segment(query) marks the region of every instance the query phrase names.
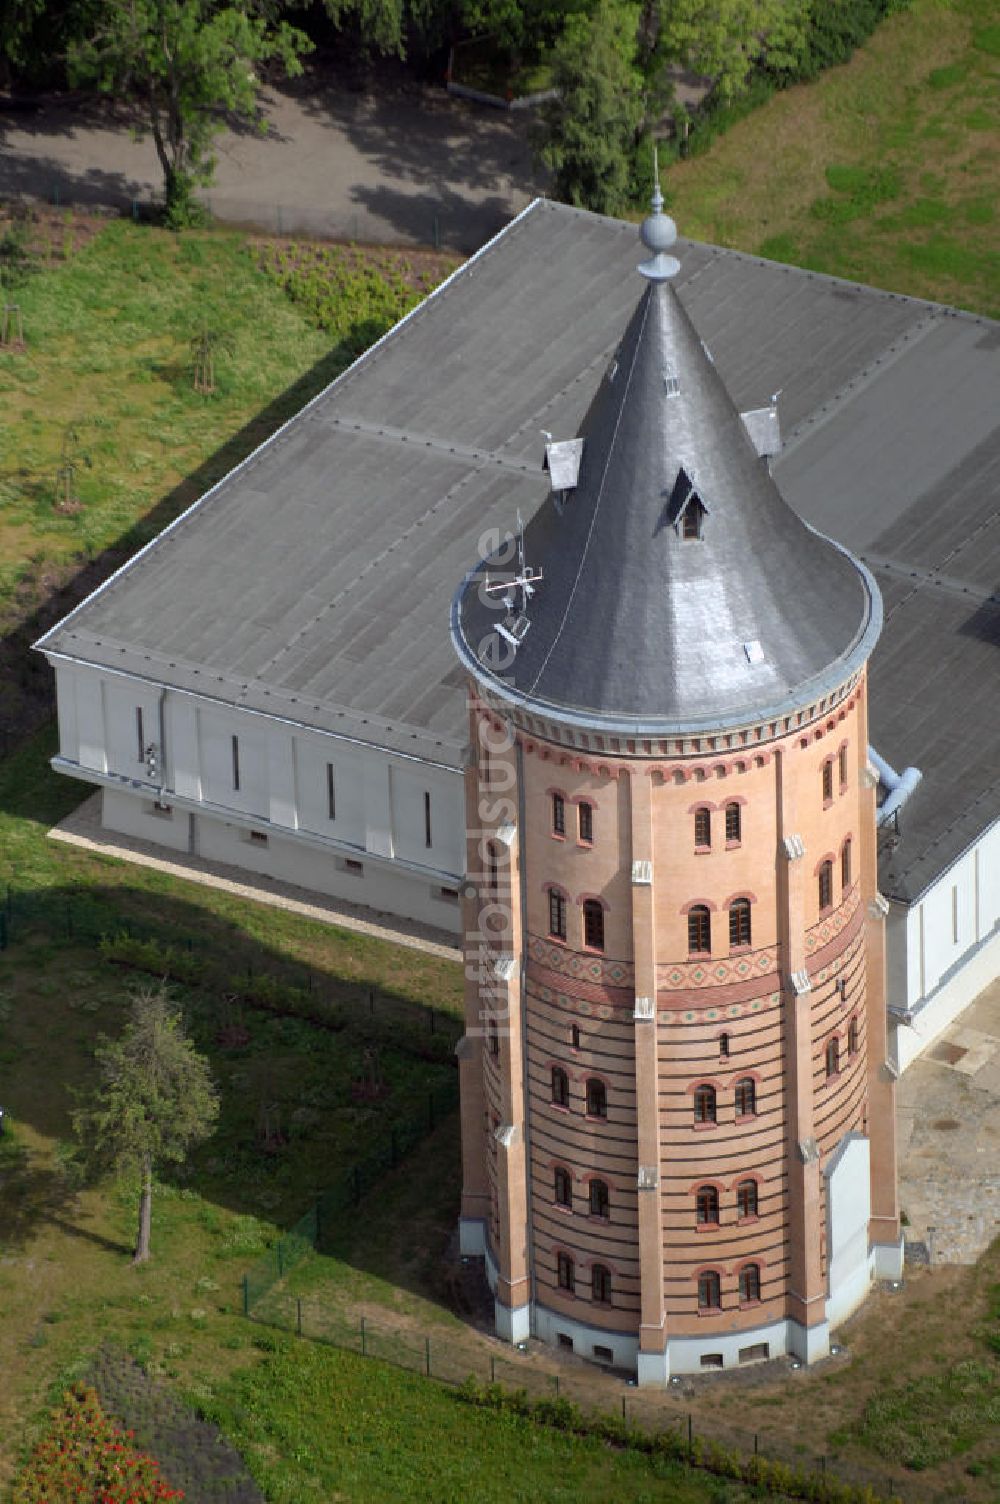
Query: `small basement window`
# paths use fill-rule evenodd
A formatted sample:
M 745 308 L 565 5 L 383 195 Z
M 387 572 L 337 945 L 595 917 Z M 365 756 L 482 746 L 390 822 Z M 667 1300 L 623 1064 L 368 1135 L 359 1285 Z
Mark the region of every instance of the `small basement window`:
M 740 1364 L 764 1361 L 769 1360 L 769 1343 L 763 1341 L 738 1350 L 738 1359 Z
M 595 1360 L 603 1363 L 614 1364 L 614 1354 L 613 1349 L 603 1345 L 594 1345 L 592 1352 Z
M 438 898 L 449 903 L 454 903 L 458 902 L 460 896 L 458 890 L 450 887 L 441 886 L 437 891 Z
M 268 836 L 265 832 L 254 830 L 248 832 L 248 839 L 250 843 L 266 846 L 268 845 Z
M 356 859 L 346 858 L 341 865 L 341 870 L 355 875 L 364 876 L 364 864 Z
M 707 1353 L 700 1356 L 700 1366 L 703 1368 L 709 1368 L 722 1369 L 724 1365 L 723 1353 Z
M 559 1348 L 574 1351 L 574 1342 L 572 1337 L 565 1333 L 557 1333 L 557 1340 Z

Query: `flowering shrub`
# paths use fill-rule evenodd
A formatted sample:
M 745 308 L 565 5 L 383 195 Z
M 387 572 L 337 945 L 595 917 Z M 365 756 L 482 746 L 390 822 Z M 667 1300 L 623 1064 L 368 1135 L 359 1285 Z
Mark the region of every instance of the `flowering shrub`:
M 77 1383 L 64 1395 L 62 1403 L 53 1413 L 48 1435 L 36 1445 L 14 1486 L 10 1504 L 57 1504 L 66 1499 L 86 1504 L 151 1504 L 184 1498 L 182 1491 L 171 1489 L 157 1477 L 158 1463 L 134 1448 L 131 1431 L 122 1431 L 103 1411 L 94 1389 Z

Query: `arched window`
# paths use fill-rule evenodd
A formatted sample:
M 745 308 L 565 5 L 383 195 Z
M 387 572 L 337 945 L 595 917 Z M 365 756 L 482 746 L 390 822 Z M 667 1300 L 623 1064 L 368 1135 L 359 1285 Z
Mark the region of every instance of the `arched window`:
M 758 1213 L 758 1188 L 755 1180 L 749 1179 L 740 1182 L 737 1187 L 737 1213 L 740 1220 L 757 1217 Z
M 604 1082 L 597 1078 L 589 1078 L 586 1084 L 586 1111 L 588 1116 L 602 1118 L 607 1118 L 607 1094 Z
M 831 802 L 833 798 L 833 763 L 832 759 L 828 759 L 823 763 L 822 770 L 822 796 L 824 804 Z
M 690 954 L 711 953 L 711 919 L 710 912 L 705 905 L 695 905 L 688 912 L 688 948 Z
M 552 833 L 561 836 L 565 836 L 565 802 L 563 794 L 556 793 L 552 794 Z
M 818 889 L 819 908 L 822 912 L 832 907 L 833 895 L 833 866 L 831 861 L 827 860 L 820 865 L 818 876 Z
M 599 900 L 589 899 L 584 902 L 583 908 L 584 926 L 584 942 L 590 949 L 604 950 L 604 910 Z
M 722 1032 L 719 1037 L 719 1054 L 721 1059 L 728 1059 L 730 1055 L 731 1042 L 730 1035 L 726 1032 Z
M 695 846 L 701 848 L 709 848 L 711 844 L 711 813 L 709 809 L 702 807 L 695 811 L 694 819 L 695 835 L 694 833 Z
M 592 1298 L 595 1303 L 611 1304 L 611 1274 L 609 1268 L 600 1264 L 595 1264 L 592 1268 Z
M 558 1253 L 557 1258 L 557 1280 L 559 1288 L 573 1294 L 575 1288 L 575 1269 L 574 1262 L 571 1256 L 565 1253 Z
M 725 811 L 725 833 L 727 843 L 737 843 L 741 841 L 741 806 L 737 801 L 726 804 Z
M 858 1052 L 859 1042 L 859 1034 L 858 1019 L 856 1015 L 850 1019 L 848 1029 L 848 1053 L 851 1057 Z
M 698 1310 L 712 1310 L 721 1308 L 721 1296 L 720 1279 L 718 1273 L 714 1271 L 705 1271 L 698 1277 Z
M 751 1116 L 756 1114 L 756 1090 L 753 1078 L 749 1077 L 737 1081 L 735 1089 L 735 1112 L 737 1117 Z
M 731 904 L 729 910 L 729 938 L 731 947 L 751 945 L 751 910 L 750 901 L 745 898 L 737 898 Z
M 846 893 L 852 882 L 852 862 L 851 839 L 846 839 L 841 851 L 841 880 L 842 890 Z
M 717 1117 L 716 1090 L 710 1085 L 701 1085 L 696 1088 L 693 1099 L 694 1119 L 695 1123 L 716 1123 Z
M 719 1199 L 717 1189 L 709 1184 L 698 1188 L 696 1195 L 696 1221 L 699 1226 L 715 1224 L 719 1223 Z
M 839 1040 L 834 1036 L 828 1041 L 825 1052 L 825 1061 L 826 1075 L 828 1079 L 836 1076 L 839 1072 Z
M 499 1055 L 499 1044 L 498 1027 L 495 1019 L 490 1019 L 488 1026 L 489 1052 L 491 1056 L 495 1057 Z
M 756 1264 L 748 1264 L 740 1271 L 739 1282 L 739 1298 L 741 1304 L 760 1301 L 760 1267 Z
M 580 841 L 587 844 L 593 844 L 593 806 L 587 802 L 581 802 L 578 807 L 578 832 Z
M 606 1183 L 598 1179 L 590 1181 L 590 1215 L 607 1219 L 610 1215 L 610 1204 L 609 1189 Z
M 566 924 L 566 901 L 564 895 L 555 889 L 549 889 L 549 932 L 552 937 L 565 940 L 567 935 Z
M 551 1099 L 553 1104 L 565 1107 L 569 1105 L 569 1083 L 566 1071 L 559 1067 L 553 1067 L 551 1071 Z
M 848 779 L 848 757 L 847 746 L 839 748 L 838 760 L 839 770 L 839 781 L 841 790 L 845 790 Z
M 555 1168 L 554 1177 L 554 1200 L 557 1205 L 572 1208 L 572 1182 L 570 1173 L 564 1166 Z

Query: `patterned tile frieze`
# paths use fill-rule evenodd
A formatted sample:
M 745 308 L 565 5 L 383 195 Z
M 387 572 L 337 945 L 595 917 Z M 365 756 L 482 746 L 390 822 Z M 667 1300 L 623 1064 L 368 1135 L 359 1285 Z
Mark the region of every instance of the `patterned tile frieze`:
M 778 946 L 773 946 L 728 957 L 708 958 L 663 964 L 657 966 L 657 988 L 659 993 L 718 987 L 730 984 L 748 982 L 778 971 Z
M 842 934 L 860 908 L 860 886 L 856 883 L 843 903 L 820 921 L 817 925 L 806 931 L 806 953 L 810 956 L 824 948 L 833 940 Z
M 530 997 L 571 1014 L 608 1020 L 614 1017 L 631 1019 L 633 1004 L 632 994 L 616 996 L 612 1002 L 606 990 L 596 997 L 581 995 L 547 985 L 535 975 L 529 975 L 527 991 Z
M 531 960 L 550 972 L 609 988 L 629 988 L 633 987 L 634 969 L 632 963 L 592 954 L 578 952 L 564 946 L 555 945 L 537 934 L 529 937 L 529 955 Z

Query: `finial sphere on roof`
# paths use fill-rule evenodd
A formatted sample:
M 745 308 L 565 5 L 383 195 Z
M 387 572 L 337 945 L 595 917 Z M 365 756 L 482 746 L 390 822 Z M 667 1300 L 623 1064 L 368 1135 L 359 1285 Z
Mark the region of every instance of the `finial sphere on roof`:
M 640 237 L 643 243 L 654 255 L 666 250 L 675 243 L 677 236 L 676 224 L 669 216 L 658 210 L 643 220 L 640 231 Z

